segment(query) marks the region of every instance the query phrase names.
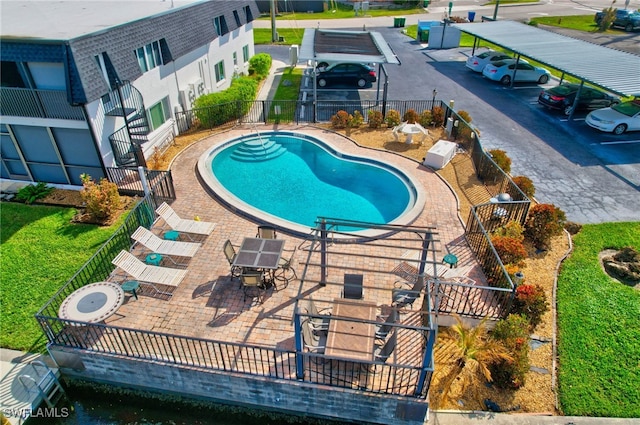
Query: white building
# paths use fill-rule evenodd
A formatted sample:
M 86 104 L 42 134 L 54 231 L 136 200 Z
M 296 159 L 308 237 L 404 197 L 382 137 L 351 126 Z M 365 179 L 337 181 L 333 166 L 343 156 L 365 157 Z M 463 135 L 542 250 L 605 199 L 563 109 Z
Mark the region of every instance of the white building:
M 192 101 L 199 95 L 229 88 L 234 72 L 247 73 L 249 59 L 254 53 L 252 20 L 260 14 L 253 0 L 212 1 L 199 0 L 65 1 L 0 1 L 1 86 L 0 91 L 0 178 L 10 180 L 45 182 L 61 187 L 81 185 L 80 174 L 86 173 L 97 179 L 106 176 L 107 167 L 129 167 L 146 164 L 144 160 L 174 138 L 176 124 L 175 112 L 191 108 Z

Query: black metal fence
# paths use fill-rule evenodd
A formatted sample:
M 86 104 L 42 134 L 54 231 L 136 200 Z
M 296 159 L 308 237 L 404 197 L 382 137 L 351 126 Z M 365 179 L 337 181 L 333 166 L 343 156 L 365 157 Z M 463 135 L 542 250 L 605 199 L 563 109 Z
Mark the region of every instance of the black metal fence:
M 116 184 L 121 195 L 144 197 L 146 194 L 144 185 L 138 168 L 116 168 L 106 167 L 107 179 Z M 144 175 L 155 202 L 159 205 L 163 202 L 171 202 L 176 199 L 175 188 L 174 188 L 172 175 L 170 170 L 165 171 L 155 170 L 143 169 Z

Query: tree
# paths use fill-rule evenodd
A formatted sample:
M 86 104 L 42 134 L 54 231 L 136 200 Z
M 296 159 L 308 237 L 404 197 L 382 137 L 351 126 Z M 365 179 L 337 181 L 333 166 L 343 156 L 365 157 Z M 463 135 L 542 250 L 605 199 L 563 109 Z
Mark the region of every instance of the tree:
M 459 379 L 463 389 L 471 385 L 479 386 L 485 382 L 493 382 L 489 366 L 493 363 L 503 360 L 508 361 L 513 361 L 506 348 L 501 343 L 490 336 L 486 327 L 487 318 L 483 319 L 477 326 L 473 327 L 463 322 L 459 317 L 455 315 L 456 323 L 440 335 L 438 347 L 447 351 L 446 355 L 448 358 L 447 363 L 453 365 L 447 376 L 443 377 L 443 392 L 438 404 L 446 400 L 453 383 Z

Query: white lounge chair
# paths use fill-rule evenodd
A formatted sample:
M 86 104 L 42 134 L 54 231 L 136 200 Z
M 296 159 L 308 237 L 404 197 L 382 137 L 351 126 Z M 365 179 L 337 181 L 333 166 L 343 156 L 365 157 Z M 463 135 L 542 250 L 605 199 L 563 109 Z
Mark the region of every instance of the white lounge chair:
M 132 235 L 132 239 L 136 241 L 155 253 L 156 253 L 168 256 L 193 257 L 201 246 L 201 244 L 199 243 L 174 241 L 168 240 L 164 240 L 160 238 L 152 232 L 144 227 L 140 226 Z M 184 265 L 177 262 L 170 258 L 176 265 Z
M 187 273 L 187 269 L 180 269 L 156 266 L 148 265 L 144 263 L 128 251 L 122 250 L 112 261 L 112 263 L 141 283 L 147 284 L 154 288 L 159 293 L 171 296 L 171 293 L 161 291 L 154 285 L 162 285 L 176 288 L 181 282 Z
M 212 233 L 215 228 L 216 224 L 211 222 L 200 221 L 188 219 L 184 219 L 178 216 L 176 212 L 165 202 L 156 209 L 156 211 L 160 217 L 162 217 L 169 227 L 179 232 L 198 234 L 207 236 Z

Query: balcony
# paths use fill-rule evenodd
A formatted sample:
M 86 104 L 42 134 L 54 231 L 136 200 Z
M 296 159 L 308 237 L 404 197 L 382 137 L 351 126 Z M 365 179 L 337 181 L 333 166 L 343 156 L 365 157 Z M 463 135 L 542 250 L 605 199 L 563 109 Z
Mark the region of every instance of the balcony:
M 36 90 L 21 88 L 14 88 L 2 87 L 0 90 L 0 98 L 2 98 L 0 105 L 0 115 L 5 116 L 12 116 L 38 118 L 59 119 L 85 121 L 82 107 L 70 105 L 67 99 L 67 93 L 64 91 L 48 90 Z

